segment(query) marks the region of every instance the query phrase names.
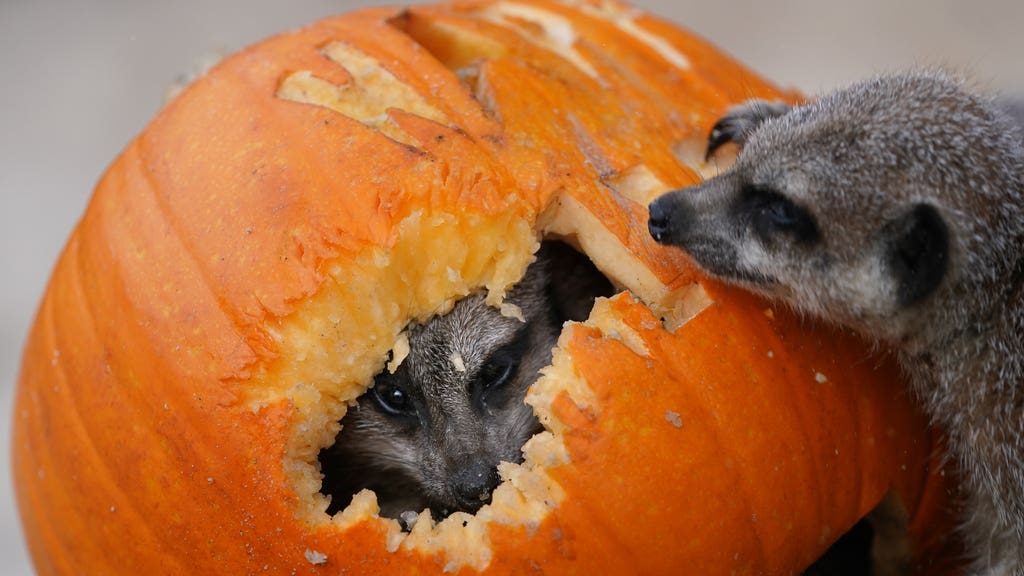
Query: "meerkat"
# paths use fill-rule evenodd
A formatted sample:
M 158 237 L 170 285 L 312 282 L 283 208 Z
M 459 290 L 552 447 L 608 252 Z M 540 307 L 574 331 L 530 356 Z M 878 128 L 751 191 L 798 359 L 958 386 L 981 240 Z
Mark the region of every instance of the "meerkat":
M 919 71 L 875 77 L 796 108 L 756 101 L 729 111 L 710 133 L 709 154 L 728 141 L 742 146 L 732 168 L 694 187 L 667 193 L 649 205 L 649 230 L 657 242 L 683 248 L 710 274 L 789 304 L 792 308 L 845 326 L 894 347 L 915 394 L 948 436 L 948 451 L 960 466 L 965 500 L 961 528 L 975 575 L 1024 574 L 1024 140 L 1020 127 L 992 100 L 969 92 L 962 81 L 939 72 Z
M 333 446 L 320 454 L 324 493 L 333 495 L 329 513 L 341 509 L 355 492 L 368 487 L 377 494 L 382 516 L 394 518 L 429 508 L 436 519 L 456 511 L 475 512 L 486 502 L 499 482 L 498 462 L 521 462 L 523 443 L 543 429 L 533 411 L 524 401 L 527 390 L 550 360 L 564 321 L 585 321 L 596 297 L 612 295 L 612 287 L 587 258 L 562 242 L 544 242 L 535 261 L 504 300 L 520 308 L 522 319 L 505 316 L 485 302 L 484 294 L 478 292 L 458 301 L 450 312 L 409 330 L 409 354 L 393 374 L 386 370 L 375 377 L 373 385 L 341 421 L 342 428 Z

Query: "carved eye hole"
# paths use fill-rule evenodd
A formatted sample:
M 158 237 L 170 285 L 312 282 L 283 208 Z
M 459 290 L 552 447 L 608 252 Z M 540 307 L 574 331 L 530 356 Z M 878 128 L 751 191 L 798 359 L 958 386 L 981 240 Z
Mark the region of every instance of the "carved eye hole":
M 391 378 L 379 378 L 374 383 L 372 390 L 372 396 L 377 405 L 386 413 L 395 416 L 406 416 L 415 413 L 415 408 L 407 392 L 396 382 Z

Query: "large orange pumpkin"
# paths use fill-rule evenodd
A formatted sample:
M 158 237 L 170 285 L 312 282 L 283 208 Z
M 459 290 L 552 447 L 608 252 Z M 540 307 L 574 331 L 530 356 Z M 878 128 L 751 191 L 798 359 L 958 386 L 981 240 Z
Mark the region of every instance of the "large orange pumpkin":
M 821 327 L 699 275 L 684 254 L 655 245 L 647 235 L 645 205 L 653 195 L 698 181 L 707 129 L 729 104 L 752 96 L 791 98 L 695 37 L 620 3 L 602 1 L 484 0 L 402 10 L 372 10 L 323 21 L 260 43 L 224 61 L 169 104 L 109 168 L 57 265 L 25 350 L 14 415 L 14 468 L 19 506 L 31 554 L 40 574 L 357 574 L 458 572 L 580 574 L 610 573 L 785 574 L 800 571 L 893 488 L 908 508 L 918 557 L 940 562 L 948 521 L 946 480 L 934 461 L 934 435 L 906 396 L 890 363 L 848 333 Z M 424 516 L 407 535 L 394 520 L 376 517 L 376 498 L 365 492 L 332 518 L 319 488 L 317 453 L 333 442 L 347 403 L 364 391 L 408 322 L 427 319 L 474 289 L 487 288 L 494 304 L 521 275 L 542 235 L 575 243 L 625 293 L 598 302 L 589 322 L 566 327 L 552 365 L 528 396 L 547 429 L 525 446 L 525 463 L 501 466 L 505 481 L 476 517 L 458 513 L 437 525 Z

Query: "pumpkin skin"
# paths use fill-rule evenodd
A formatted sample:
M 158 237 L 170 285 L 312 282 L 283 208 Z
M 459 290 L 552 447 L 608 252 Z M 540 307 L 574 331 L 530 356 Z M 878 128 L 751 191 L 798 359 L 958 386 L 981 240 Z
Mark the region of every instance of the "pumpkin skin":
M 323 21 L 255 45 L 221 63 L 170 103 L 108 169 L 56 267 L 25 349 L 14 413 L 13 456 L 17 499 L 30 550 L 39 574 L 208 573 L 367 574 L 461 572 L 788 574 L 801 571 L 893 488 L 908 509 L 916 555 L 940 574 L 950 521 L 948 477 L 933 460 L 938 438 L 907 396 L 891 363 L 845 331 L 821 327 L 702 276 L 683 253 L 654 244 L 646 232 L 646 199 L 700 179 L 703 137 L 728 105 L 750 97 L 791 98 L 697 38 L 622 4 L 523 0 L 366 11 Z M 377 518 L 368 494 L 332 519 L 317 485 L 316 454 L 332 440 L 346 405 L 366 388 L 405 325 L 443 311 L 470 290 L 486 287 L 495 300 L 523 271 L 542 233 L 578 244 L 625 293 L 598 303 L 590 322 L 566 327 L 553 366 L 529 394 L 548 431 L 527 445 L 526 463 L 501 469 L 507 480 L 477 517 L 457 515 L 435 527 L 423 518 L 407 537 L 393 520 Z

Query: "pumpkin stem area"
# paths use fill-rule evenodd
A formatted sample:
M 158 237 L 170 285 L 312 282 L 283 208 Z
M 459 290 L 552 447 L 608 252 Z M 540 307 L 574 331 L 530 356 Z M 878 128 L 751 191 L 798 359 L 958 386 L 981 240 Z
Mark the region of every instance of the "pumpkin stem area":
M 480 290 L 457 301 L 448 312 L 408 326 L 389 355 L 389 362 L 339 422 L 340 429 L 332 445 L 320 450 L 318 460 L 323 478 L 320 492 L 331 501 L 326 511 L 333 516 L 348 506 L 359 492 L 369 489 L 375 493 L 381 516 L 400 520 L 404 531 L 411 531 L 424 513 L 437 522 L 457 512 L 473 514 L 492 501 L 492 494 L 502 481 L 502 463 L 522 464 L 524 444 L 544 429 L 537 414 L 525 401 L 529 388 L 552 364 L 553 353 L 565 323 L 586 321 L 597 297 L 611 297 L 616 289 L 585 255 L 563 241 L 545 240 L 520 281 L 509 289 L 500 307 L 489 305 Z

